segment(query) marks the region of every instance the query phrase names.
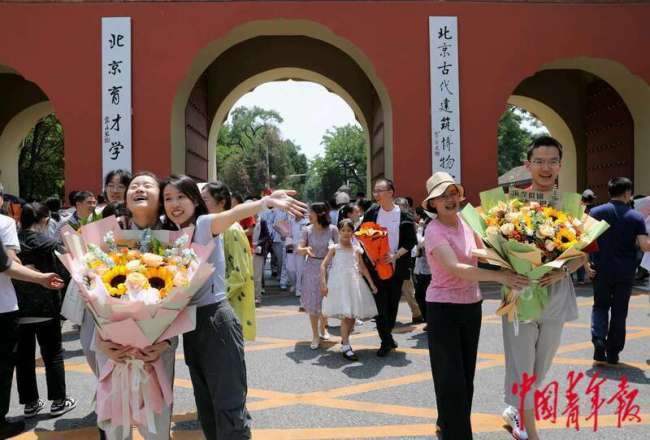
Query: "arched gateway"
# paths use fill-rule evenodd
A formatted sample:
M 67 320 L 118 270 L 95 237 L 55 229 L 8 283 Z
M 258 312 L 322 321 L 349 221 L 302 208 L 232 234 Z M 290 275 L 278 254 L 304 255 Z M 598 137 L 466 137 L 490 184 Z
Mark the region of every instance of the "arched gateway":
M 580 191 L 587 185 L 601 185 L 611 173 L 633 173 L 637 191 L 650 194 L 650 174 L 644 171 L 650 160 L 650 67 L 645 56 L 650 50 L 646 24 L 650 21 L 650 6 L 623 0 L 610 4 L 574 0 L 573 5 L 557 5 L 552 2 L 477 2 L 424 0 L 415 2 L 373 1 L 155 2 L 120 2 L 113 5 L 97 2 L 0 3 L 0 63 L 8 65 L 47 91 L 47 96 L 24 107 L 48 100 L 66 128 L 65 189 L 101 189 L 102 162 L 101 18 L 130 16 L 132 36 L 132 169 L 147 169 L 162 175 L 183 171 L 204 179 L 213 176 L 218 167 L 211 152 L 215 134 L 235 99 L 263 82 L 291 78 L 318 82 L 347 101 L 366 130 L 371 177 L 393 176 L 399 193 L 418 199 L 424 197 L 424 183 L 432 170 L 431 79 L 429 17 L 457 17 L 458 29 L 458 52 L 461 178 L 470 200 L 476 201 L 478 192 L 497 185 L 496 125 L 507 101 L 526 107 L 541 102 L 535 112 L 553 119 L 565 138 L 573 137 L 576 166 L 570 164 L 569 189 Z M 593 106 L 580 109 L 583 130 L 566 114 L 568 109 L 544 96 L 542 84 L 555 83 L 562 77 L 592 84 Z M 615 120 L 603 107 L 623 107 L 629 111 L 626 128 L 607 141 L 601 120 Z M 31 92 L 0 96 L 0 111 L 25 100 Z M 2 160 L 2 180 L 11 175 L 11 161 Z M 0 151 L 6 151 L 8 142 L 1 138 Z

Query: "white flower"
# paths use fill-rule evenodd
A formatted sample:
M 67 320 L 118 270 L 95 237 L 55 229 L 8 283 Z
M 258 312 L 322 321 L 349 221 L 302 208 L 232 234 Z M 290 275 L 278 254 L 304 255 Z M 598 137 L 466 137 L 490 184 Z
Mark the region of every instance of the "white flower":
M 146 266 L 151 267 L 158 267 L 163 264 L 163 257 L 159 255 L 151 253 L 145 253 L 142 257 L 142 261 Z
M 539 233 L 542 237 L 542 238 L 546 237 L 551 238 L 555 236 L 555 231 L 553 227 L 549 224 L 546 224 L 546 223 L 541 225 L 539 229 Z
M 556 246 L 556 244 L 551 240 L 546 240 L 545 243 L 545 247 L 547 251 L 551 252 L 555 250 Z
M 515 230 L 514 224 L 510 223 L 505 223 L 500 227 L 500 231 L 504 236 L 508 237 L 512 236 Z
M 136 259 L 137 260 L 132 260 L 126 263 L 126 267 L 129 272 L 137 272 L 144 268 L 141 261 Z
M 510 223 L 514 223 L 520 219 L 521 217 L 521 213 L 519 212 L 507 212 L 505 216 L 505 220 Z
M 576 218 L 572 218 L 571 223 L 572 226 L 578 229 L 582 228 L 583 224 L 582 221 Z
M 537 202 L 532 202 L 532 200 L 529 204 L 530 209 L 534 210 L 539 208 L 542 206 Z

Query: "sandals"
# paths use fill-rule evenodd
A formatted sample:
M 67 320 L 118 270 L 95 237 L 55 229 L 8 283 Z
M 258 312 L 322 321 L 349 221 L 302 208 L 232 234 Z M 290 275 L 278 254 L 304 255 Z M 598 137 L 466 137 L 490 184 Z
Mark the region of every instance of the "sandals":
M 341 353 L 344 358 L 350 361 L 357 361 L 358 359 L 357 355 L 356 354 L 352 349 L 350 345 L 346 345 L 348 346 L 342 346 L 341 349 Z

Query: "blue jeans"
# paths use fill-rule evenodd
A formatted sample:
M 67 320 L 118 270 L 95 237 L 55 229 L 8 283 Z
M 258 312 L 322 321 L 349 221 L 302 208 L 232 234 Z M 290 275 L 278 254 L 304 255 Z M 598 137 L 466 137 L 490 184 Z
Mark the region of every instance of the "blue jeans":
M 618 355 L 624 348 L 626 332 L 626 320 L 632 287 L 632 281 L 623 281 L 597 276 L 594 281 L 594 304 L 592 310 L 592 320 L 591 325 L 592 341 L 596 347 L 604 348 L 609 355 Z

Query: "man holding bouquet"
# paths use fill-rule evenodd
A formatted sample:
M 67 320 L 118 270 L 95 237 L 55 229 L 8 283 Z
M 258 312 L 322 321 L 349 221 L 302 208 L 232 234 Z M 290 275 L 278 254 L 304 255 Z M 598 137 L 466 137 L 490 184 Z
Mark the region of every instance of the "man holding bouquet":
M 413 219 L 408 212 L 402 210 L 394 203 L 395 189 L 392 180 L 381 178 L 374 183 L 373 195 L 376 202 L 364 215 L 364 222 L 374 222 L 387 229 L 390 250 L 382 259 L 383 264 L 393 264 L 393 275 L 387 279 L 381 279 L 372 265 L 368 264 L 371 273 L 379 292 L 374 296 L 378 311 L 378 315 L 376 321 L 378 333 L 381 339 L 381 345 L 376 354 L 380 357 L 384 357 L 391 351 L 397 348 L 397 344 L 393 338 L 392 331 L 395 325 L 404 280 L 409 276 L 409 266 L 410 252 L 417 243 Z
M 568 261 L 561 269 L 556 269 L 548 273 L 540 279 L 539 286 L 548 288 L 548 302 L 540 319 L 519 322 L 517 331 L 514 322 L 510 322 L 507 316 L 502 316 L 502 326 L 506 369 L 505 386 L 505 401 L 508 406 L 503 413 L 503 418 L 511 426 L 513 438 L 535 440 L 539 439 L 536 429 L 533 403 L 534 389 L 543 382 L 559 346 L 564 323 L 578 318 L 576 294 L 569 275 L 581 267 L 586 262 L 582 257 Z M 532 177 L 532 186 L 526 190 L 546 194 L 545 199 L 551 199 L 561 167 L 562 157 L 562 146 L 557 140 L 549 136 L 541 136 L 532 141 L 528 149 L 525 165 Z M 535 376 L 535 383 L 533 388 L 526 396 L 523 403 L 524 412 L 522 425 L 519 410 L 522 402 L 520 396 L 512 393 L 513 385 L 522 383 L 525 372 L 529 377 Z

